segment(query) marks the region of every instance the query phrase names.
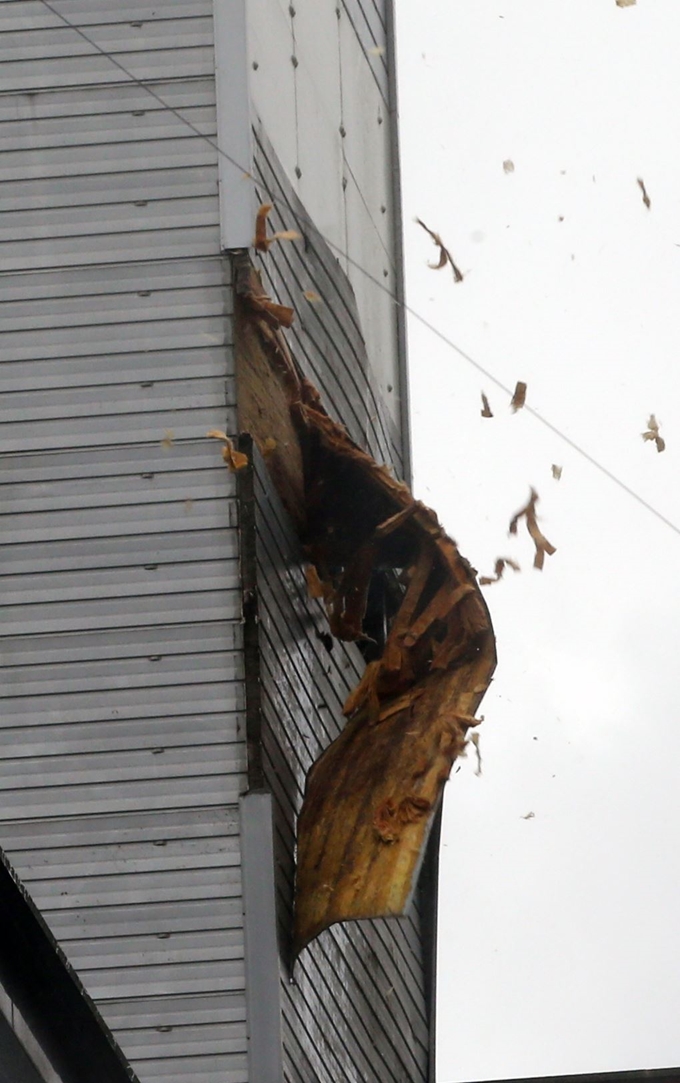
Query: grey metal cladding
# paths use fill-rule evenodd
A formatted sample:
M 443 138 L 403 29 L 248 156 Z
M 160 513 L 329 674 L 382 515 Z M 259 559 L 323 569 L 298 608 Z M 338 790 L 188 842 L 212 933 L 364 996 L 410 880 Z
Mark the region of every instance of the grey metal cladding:
M 387 52 L 387 21 L 386 6 L 392 0 L 342 0 L 342 6 L 359 40 L 372 72 L 386 105 L 389 105 L 388 57 Z
M 292 984 L 283 961 L 281 972 L 284 1036 L 284 1065 L 286 1081 L 313 1080 L 317 1083 L 334 1083 L 338 1080 L 410 1083 L 428 1079 L 429 1033 L 419 913 L 415 907 L 405 921 L 360 922 L 331 928 L 305 949 L 297 963 Z M 284 945 L 290 936 L 293 871 L 294 822 L 301 803 L 306 773 L 319 752 L 336 736 L 342 725 L 341 704 L 364 666 L 354 646 L 334 643 L 330 653 L 319 636 L 327 628 L 321 606 L 309 599 L 296 536 L 261 464 L 257 478 L 259 591 L 263 689 L 265 773 L 274 797 L 280 935 Z
M 325 407 L 333 418 L 346 426 L 351 436 L 380 461 L 394 464 L 397 474 L 402 470 L 402 437 L 384 405 L 369 365 L 352 287 L 331 250 L 310 222 L 302 205 L 291 187 L 265 134 L 260 130 L 256 133 L 255 172 L 263 201 L 275 200 L 275 208 L 271 218 L 274 228 L 295 228 L 304 235 L 304 244 L 274 245 L 258 265 L 269 292 L 279 301 L 294 308 L 297 316 L 288 335 L 296 358 L 304 373 L 321 391 Z M 323 303 L 311 304 L 302 295 L 311 289 Z
M 0 331 L 0 583 L 5 609 L 0 638 L 0 841 L 143 1081 L 158 1083 L 247 1083 L 238 799 L 246 781 L 235 486 L 206 430 L 235 425 L 230 285 L 220 250 L 216 151 L 38 2 L 4 3 L 0 42 L 5 62 L 0 111 Z M 215 102 L 211 0 L 123 1 L 114 6 L 71 0 L 57 7 L 210 138 L 215 138 Z

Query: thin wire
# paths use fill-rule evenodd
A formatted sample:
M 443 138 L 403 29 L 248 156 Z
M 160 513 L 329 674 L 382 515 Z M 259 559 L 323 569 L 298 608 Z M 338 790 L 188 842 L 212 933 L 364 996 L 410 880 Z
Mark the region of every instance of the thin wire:
M 301 220 L 316 230 L 327 245 L 407 313 L 506 394 L 511 395 L 511 391 L 504 383 L 403 300 L 397 297 L 390 288 L 373 275 L 341 248 L 318 231 L 314 221 L 304 212 L 300 213 L 289 206 L 290 211 L 300 224 Z M 39 0 L 45 7 L 124 74 L 197 135 L 253 183 L 260 183 L 263 189 L 274 199 L 264 181 L 256 182 L 249 170 L 231 156 L 210 137 L 202 132 L 189 120 L 67 18 L 47 0 Z M 524 409 L 540 423 L 570 447 L 608 479 L 674 532 L 680 536 L 680 527 L 665 516 L 583 448 L 532 407 L 525 404 Z

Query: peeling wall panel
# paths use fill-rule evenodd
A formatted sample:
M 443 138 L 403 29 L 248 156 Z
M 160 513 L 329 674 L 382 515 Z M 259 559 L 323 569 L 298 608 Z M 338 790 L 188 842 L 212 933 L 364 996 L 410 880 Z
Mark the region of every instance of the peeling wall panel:
M 304 951 L 297 962 L 295 983 L 291 986 L 282 972 L 287 1081 L 311 1078 L 326 1083 L 340 1078 L 378 1083 L 389 1079 L 415 1081 L 427 1078 L 428 1037 L 422 957 L 416 912 L 403 922 L 355 923 L 326 931 Z M 260 619 L 265 721 L 265 763 L 275 801 L 276 838 L 281 851 L 277 860 L 280 927 L 284 937 L 290 927 L 293 871 L 290 851 L 294 815 L 300 808 L 306 772 L 318 753 L 340 730 L 340 705 L 364 665 L 354 647 L 336 642 L 330 654 L 314 633 L 325 629 L 325 620 L 317 602 L 309 601 L 296 538 L 263 467 L 258 475 L 258 545 L 261 604 Z
M 263 191 L 278 197 L 275 221 L 277 228 L 295 228 L 306 235 L 308 243 L 292 242 L 272 248 L 260 265 L 263 277 L 272 295 L 295 310 L 296 318 L 289 334 L 291 347 L 302 370 L 317 386 L 331 415 L 342 422 L 356 441 L 367 448 L 380 461 L 394 461 L 392 448 L 402 446 L 398 429 L 384 405 L 367 355 L 354 293 L 338 262 L 315 229 L 307 224 L 305 212 L 284 176 L 272 149 L 262 135 L 257 144 L 256 167 L 264 185 Z M 311 290 L 320 297 L 319 303 L 310 303 L 303 296 L 305 290 Z

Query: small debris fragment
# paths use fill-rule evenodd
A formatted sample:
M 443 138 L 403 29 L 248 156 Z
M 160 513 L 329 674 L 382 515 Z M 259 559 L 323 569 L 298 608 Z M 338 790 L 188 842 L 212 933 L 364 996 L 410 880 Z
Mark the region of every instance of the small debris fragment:
M 235 449 L 232 441 L 225 433 L 219 430 L 209 430 L 206 435 L 209 438 L 220 439 L 223 443 L 222 456 L 229 469 L 234 472 L 244 468 L 248 465 L 248 457 L 243 453 Z
M 506 174 L 510 174 L 514 172 L 515 168 L 514 163 L 511 159 L 507 159 L 503 161 L 503 170 Z
M 301 239 L 300 233 L 295 230 L 285 230 L 274 233 L 271 237 L 267 237 L 267 218 L 273 208 L 272 204 L 267 203 L 261 205 L 257 212 L 255 237 L 253 241 L 253 245 L 256 251 L 267 252 L 273 242 L 279 240 L 297 240 Z
M 265 439 L 261 449 L 264 457 L 266 457 L 272 453 L 276 449 L 277 445 L 277 441 L 273 437 L 269 437 Z
M 510 566 L 514 572 L 519 572 L 521 569 L 518 563 L 510 558 L 498 558 L 495 563 L 494 572 L 494 577 L 483 576 L 479 580 L 480 585 L 488 585 L 499 581 L 503 577 L 504 571 L 506 566 Z
M 161 441 L 161 447 L 165 450 L 170 450 L 174 445 L 174 431 L 166 428 L 164 437 Z
M 520 817 L 524 820 L 529 820 L 535 818 L 535 812 L 531 811 L 527 813 L 527 814 Z
M 469 738 L 474 747 L 477 760 L 477 766 L 475 770 L 475 775 L 479 778 L 482 774 L 482 759 L 480 747 L 480 734 L 474 731 Z
M 644 441 L 654 441 L 658 452 L 664 451 L 665 447 L 665 442 L 659 433 L 659 426 L 654 414 L 650 414 L 647 424 L 647 430 L 641 434 Z
M 512 409 L 515 413 L 520 409 L 524 407 L 526 398 L 527 384 L 521 381 L 518 381 L 510 404 Z
M 315 566 L 311 564 L 306 566 L 305 574 L 309 595 L 315 599 L 320 599 L 324 597 L 324 587 Z
M 637 179 L 637 183 L 641 191 L 642 195 L 643 202 L 648 210 L 651 208 L 651 201 L 649 196 L 647 192 L 645 184 L 642 178 L 638 177 Z
M 456 283 L 462 282 L 464 276 L 456 264 L 448 249 L 445 246 L 439 234 L 429 229 L 421 219 L 416 216 L 415 220 L 429 235 L 435 245 L 439 247 L 440 253 L 438 264 L 428 263 L 428 267 L 438 270 L 441 269 L 449 263 L 453 271 L 454 279 Z
M 538 526 L 535 507 L 539 497 L 535 490 L 531 488 L 529 501 L 512 519 L 509 526 L 509 534 L 516 535 L 519 519 L 525 518 L 528 531 L 535 545 L 536 550 L 533 567 L 541 571 L 543 567 L 545 554 L 552 555 L 556 552 L 556 548 L 544 537 Z
M 493 414 L 491 410 L 487 396 L 482 392 L 481 395 L 483 409 L 480 411 L 482 418 L 493 418 Z
M 632 6 L 636 4 L 636 0 L 616 0 L 617 6 L 622 7 Z
M 552 463 L 551 469 L 552 473 L 552 477 L 556 480 L 560 481 L 562 474 L 562 467 Z
M 374 46 L 368 49 L 368 54 L 372 56 L 380 56 L 384 55 L 386 50 L 384 46 Z
M 303 296 L 308 302 L 313 303 L 321 303 L 322 299 L 319 294 L 314 291 L 310 289 L 303 292 Z

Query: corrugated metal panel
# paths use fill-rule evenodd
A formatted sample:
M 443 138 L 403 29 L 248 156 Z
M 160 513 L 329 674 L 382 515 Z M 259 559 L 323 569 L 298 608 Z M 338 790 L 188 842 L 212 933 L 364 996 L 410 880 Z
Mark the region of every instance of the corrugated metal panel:
M 5 60 L 0 135 L 0 331 L 0 586 L 6 606 L 1 634 L 0 839 L 143 1082 L 245 1083 L 247 1077 L 238 799 L 246 780 L 235 486 L 205 430 L 235 426 L 229 279 L 220 255 L 217 152 L 40 3 L 6 0 L 0 37 Z M 105 8 L 88 0 L 54 0 L 57 8 L 212 140 L 216 132 L 211 0 L 125 1 Z
M 410 1083 L 428 1079 L 428 1024 L 419 918 L 416 909 L 405 921 L 359 923 L 331 928 L 304 950 L 296 966 L 293 983 L 282 972 L 285 1078 L 291 1082 L 333 1083 L 337 1080 Z M 285 945 L 291 924 L 293 823 L 301 804 L 305 775 L 317 755 L 338 733 L 342 725 L 341 704 L 364 666 L 355 648 L 335 642 L 330 653 L 317 634 L 326 628 L 322 608 L 308 598 L 298 542 L 261 463 L 257 480 L 258 526 L 258 560 L 266 775 L 275 799 L 280 934 Z
M 287 181 L 274 152 L 263 133 L 259 133 L 257 142 L 256 171 L 262 183 L 262 194 L 276 198 L 276 213 L 271 217 L 277 228 L 296 228 L 305 234 L 305 244 L 274 245 L 258 265 L 273 297 L 295 308 L 296 316 L 290 335 L 296 358 L 305 373 L 322 392 L 325 406 L 333 417 L 344 424 L 354 439 L 369 450 L 380 461 L 393 462 L 400 471 L 401 436 L 381 397 L 367 355 L 354 293 L 337 260 L 316 230 L 308 224 L 305 212 Z M 309 289 L 319 296 L 320 303 L 308 302 L 303 295 Z

